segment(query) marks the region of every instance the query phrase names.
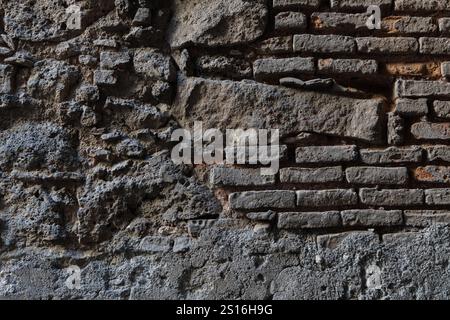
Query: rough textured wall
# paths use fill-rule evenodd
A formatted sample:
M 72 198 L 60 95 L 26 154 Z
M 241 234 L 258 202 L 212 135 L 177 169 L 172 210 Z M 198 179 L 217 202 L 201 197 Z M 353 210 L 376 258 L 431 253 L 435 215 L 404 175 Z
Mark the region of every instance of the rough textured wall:
M 190 299 L 401 299 L 449 299 L 450 285 L 450 164 L 450 68 L 450 3 L 446 0 L 89 0 L 1 0 L 0 55 L 0 298 Z M 282 135 L 282 159 L 279 174 L 262 177 L 255 166 L 175 165 L 170 159 L 172 131 L 177 128 L 191 128 L 194 121 L 202 121 L 207 128 L 279 128 Z M 368 5 L 379 5 L 382 12 L 381 29 L 369 30 L 366 25 Z M 81 286 L 75 289 L 67 280 L 74 265 L 81 269 Z M 81 11 L 79 28 L 73 28 L 69 7 L 76 4 Z

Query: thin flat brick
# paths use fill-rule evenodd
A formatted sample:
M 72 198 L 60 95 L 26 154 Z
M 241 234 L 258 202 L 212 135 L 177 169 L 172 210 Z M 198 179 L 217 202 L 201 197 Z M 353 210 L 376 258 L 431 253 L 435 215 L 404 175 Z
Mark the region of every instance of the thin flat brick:
M 287 76 L 295 76 L 303 74 L 310 74 L 314 73 L 315 69 L 314 58 L 304 58 L 294 57 L 296 58 L 274 59 L 270 58 L 266 59 L 260 59 L 255 61 L 253 67 L 254 71 L 254 75 L 257 80 L 262 80 L 274 78 L 279 78 Z
M 341 213 L 343 225 L 346 227 L 386 227 L 399 226 L 403 224 L 403 216 L 402 211 L 398 210 L 393 211 L 379 210 L 348 210 L 346 211 L 342 211 Z
M 413 54 L 417 53 L 419 46 L 417 41 L 415 38 L 405 37 L 392 37 L 386 38 L 364 37 L 356 38 L 357 47 L 359 52 L 363 53 L 380 54 Z
M 436 123 L 424 122 L 420 122 L 412 125 L 411 132 L 414 137 L 419 140 L 440 140 L 447 141 L 450 137 L 450 123 Z
M 310 168 L 284 168 L 280 170 L 280 181 L 283 183 L 322 183 L 341 182 L 343 179 L 343 171 L 342 167 L 338 166 L 336 167 Z
M 425 228 L 438 223 L 441 224 L 450 224 L 450 211 L 446 210 L 405 210 L 404 213 L 405 225 L 412 227 L 421 227 Z
M 438 183 L 450 183 L 450 167 L 444 166 L 427 166 L 425 167 L 418 167 L 414 172 L 414 176 L 416 180 L 421 182 Z
M 379 185 L 377 184 L 390 185 L 402 185 L 407 183 L 409 178 L 407 168 L 401 167 L 397 168 L 377 167 L 354 167 L 346 169 L 346 178 L 349 183 L 356 184 Z
M 278 216 L 278 229 L 312 229 L 329 228 L 338 227 L 342 226 L 340 213 L 337 211 L 332 211 L 328 212 L 296 212 L 280 213 Z
M 391 4 L 392 4 L 392 0 L 331 0 L 331 8 L 334 9 L 338 9 L 353 10 L 358 9 L 358 10 L 362 9 L 366 10 L 370 5 L 377 5 L 381 7 L 379 8 L 385 9 L 390 8 Z
M 446 78 L 446 79 L 450 78 L 450 62 L 446 61 L 441 63 L 441 73 L 442 77 Z
M 273 0 L 273 8 L 276 10 L 282 10 L 299 9 L 304 8 L 311 9 L 315 9 L 319 7 L 321 2 L 321 0 Z
M 276 214 L 274 211 L 268 210 L 270 211 L 260 212 L 251 212 L 246 214 L 246 217 L 251 220 L 256 221 L 271 221 L 275 220 L 276 216 Z
M 321 207 L 344 206 L 350 206 L 358 204 L 358 199 L 357 195 L 355 191 L 350 189 L 332 189 L 330 190 L 303 190 L 297 191 L 297 205 L 300 207 Z
M 450 18 L 448 18 L 444 17 L 446 18 L 441 18 L 438 20 L 439 30 L 440 31 L 444 33 L 450 33 Z
M 396 113 L 404 117 L 420 117 L 425 115 L 428 114 L 428 108 L 427 99 L 421 98 L 423 99 L 409 99 L 401 98 L 403 99 L 398 99 L 396 102 Z
M 366 23 L 370 16 L 366 13 L 351 14 L 347 13 L 331 12 L 316 12 L 311 15 L 311 24 L 313 28 L 319 30 L 323 31 L 338 32 L 353 32 L 363 30 L 368 30 Z
M 442 81 L 413 80 L 397 80 L 395 85 L 395 89 L 397 97 L 413 98 L 416 97 L 450 97 L 450 83 Z
M 247 169 L 223 167 L 214 167 L 211 171 L 210 176 L 210 180 L 211 184 L 218 186 L 264 186 L 271 185 L 275 183 L 275 175 L 261 175 L 261 169 Z
M 411 147 L 392 147 L 385 149 L 380 150 L 372 149 L 360 149 L 360 155 L 361 161 L 366 164 L 385 164 L 408 163 L 417 163 L 422 161 L 423 157 L 423 152 L 422 148 L 415 146 Z
M 434 37 L 422 37 L 419 39 L 420 49 L 420 53 L 425 54 L 448 55 L 450 55 L 450 38 Z
M 426 147 L 428 161 L 439 161 L 450 162 L 450 146 L 442 145 L 438 145 L 434 146 Z
M 424 191 L 419 189 L 388 189 L 382 190 L 365 188 L 360 190 L 360 198 L 363 204 L 374 206 L 388 206 L 392 207 L 397 206 L 405 206 L 422 205 L 424 202 Z
M 304 34 L 300 35 L 294 35 L 294 52 L 307 53 L 351 53 L 355 52 L 356 48 L 356 44 L 354 38 L 346 36 L 334 35 L 317 35 Z
M 290 31 L 292 32 L 305 30 L 307 26 L 307 20 L 306 16 L 302 13 L 298 12 L 281 12 L 275 16 L 275 31 Z
M 348 59 L 319 59 L 318 64 L 318 72 L 321 74 L 338 74 L 352 76 L 362 76 L 373 75 L 378 72 L 378 64 L 376 60 L 370 60 Z
M 434 23 L 431 17 L 398 16 L 394 17 L 386 17 L 382 22 L 382 29 L 390 33 L 409 34 L 425 34 L 432 33 L 438 30 L 438 26 Z
M 274 190 L 268 191 L 253 191 L 233 193 L 229 197 L 230 208 L 238 210 L 252 210 L 268 208 L 279 209 L 290 209 L 295 207 L 295 201 L 296 195 L 294 191 Z
M 307 164 L 328 163 L 347 162 L 351 162 L 357 160 L 358 154 L 356 146 L 318 146 L 314 147 L 300 147 L 296 149 L 296 162 L 300 164 Z
M 426 204 L 431 205 L 450 205 L 450 189 L 448 188 L 441 188 L 439 189 L 431 189 L 425 190 L 425 198 Z
M 400 11 L 409 11 L 407 12 L 414 11 L 450 11 L 450 3 L 446 0 L 395 0 L 395 10 Z
M 450 120 L 450 101 L 434 101 L 433 105 L 433 109 L 437 117 L 444 119 Z

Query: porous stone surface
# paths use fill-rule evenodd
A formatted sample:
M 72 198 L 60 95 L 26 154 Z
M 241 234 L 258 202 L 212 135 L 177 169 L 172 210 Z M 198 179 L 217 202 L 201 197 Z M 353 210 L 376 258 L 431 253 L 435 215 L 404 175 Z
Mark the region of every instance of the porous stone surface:
M 0 2 L 0 226 L 0 299 L 251 299 L 260 300 L 283 299 L 450 299 L 450 102 L 450 3 L 446 0 L 114 0 L 19 0 Z M 280 170 L 262 175 L 267 166 L 253 163 L 180 163 L 174 160 L 172 134 L 177 129 L 191 130 L 200 121 L 204 129 L 280 129 Z M 372 30 L 367 27 L 368 5 L 381 6 L 381 30 Z

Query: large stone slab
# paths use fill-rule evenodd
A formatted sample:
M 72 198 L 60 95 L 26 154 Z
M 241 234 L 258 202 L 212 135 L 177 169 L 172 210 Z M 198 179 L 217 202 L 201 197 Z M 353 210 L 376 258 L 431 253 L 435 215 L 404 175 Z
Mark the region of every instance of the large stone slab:
M 169 33 L 169 43 L 174 48 L 178 48 L 186 45 L 227 46 L 251 42 L 255 40 L 263 34 L 265 30 L 268 18 L 268 12 L 265 0 L 256 0 L 252 1 L 238 0 L 207 0 L 191 1 L 175 0 L 173 8 L 174 12 L 171 22 Z
M 248 128 L 265 129 L 280 129 L 280 135 L 285 136 L 305 132 L 313 132 L 326 135 L 356 139 L 370 143 L 379 143 L 383 136 L 381 126 L 381 113 L 384 103 L 379 99 L 369 99 L 365 100 L 336 96 L 324 93 L 305 91 L 262 84 L 251 81 L 236 82 L 230 81 L 209 80 L 197 78 L 179 78 L 178 93 L 174 106 L 173 114 L 184 127 L 192 128 L 193 121 L 203 121 L 205 129 L 209 128 L 228 129 L 244 129 Z

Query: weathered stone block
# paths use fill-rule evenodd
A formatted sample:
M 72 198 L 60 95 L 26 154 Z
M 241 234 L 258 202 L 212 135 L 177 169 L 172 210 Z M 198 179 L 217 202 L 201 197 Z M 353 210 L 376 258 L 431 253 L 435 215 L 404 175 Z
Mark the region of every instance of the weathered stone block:
M 321 133 L 344 137 L 348 136 L 371 143 L 379 143 L 381 136 L 381 111 L 384 103 L 378 99 L 368 100 L 347 98 L 326 94 L 271 86 L 250 81 L 244 82 L 220 81 L 195 78 L 188 78 L 179 80 L 177 98 L 172 109 L 173 116 L 185 127 L 192 127 L 194 121 L 203 121 L 205 129 L 210 128 L 226 129 L 231 128 L 254 128 L 258 129 L 279 128 L 281 136 L 298 133 L 303 131 Z M 203 116 L 208 113 L 207 119 Z
M 240 0 L 202 0 L 193 2 L 189 1 L 175 0 L 173 7 L 173 15 L 169 29 L 169 42 L 172 48 L 179 48 L 188 45 L 212 46 L 211 47 L 236 45 L 251 42 L 262 36 L 266 28 L 268 12 L 265 0 L 256 0 L 251 2 Z M 222 31 L 217 32 L 218 28 Z

